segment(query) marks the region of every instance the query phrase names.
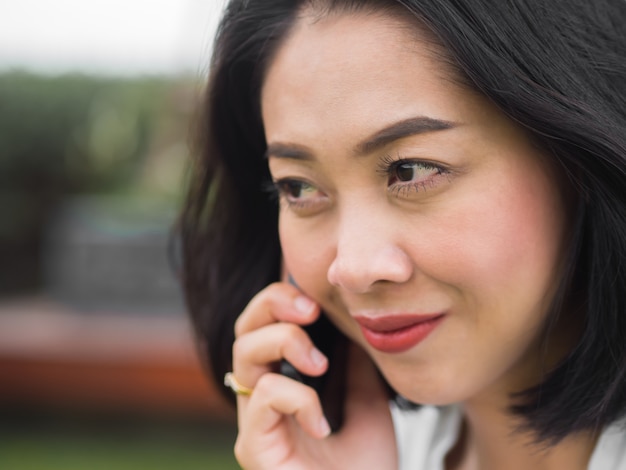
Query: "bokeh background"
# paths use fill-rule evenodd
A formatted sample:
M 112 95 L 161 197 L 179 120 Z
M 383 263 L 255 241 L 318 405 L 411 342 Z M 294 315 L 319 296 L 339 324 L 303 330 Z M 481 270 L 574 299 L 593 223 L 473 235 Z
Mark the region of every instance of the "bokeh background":
M 177 246 L 171 230 L 181 203 L 190 149 L 190 132 L 207 72 L 213 34 L 224 0 L 3 0 L 0 4 L 0 469 L 19 470 L 62 469 L 238 469 L 231 455 L 235 432 L 233 413 L 219 397 L 215 385 L 209 383 L 199 362 L 177 279 Z

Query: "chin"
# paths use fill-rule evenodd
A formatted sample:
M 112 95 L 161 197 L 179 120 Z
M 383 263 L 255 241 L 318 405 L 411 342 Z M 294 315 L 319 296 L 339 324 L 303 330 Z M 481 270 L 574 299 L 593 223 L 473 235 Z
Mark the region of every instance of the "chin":
M 470 394 L 465 386 L 459 382 L 458 375 L 453 377 L 444 377 L 437 375 L 420 376 L 415 370 L 411 373 L 386 372 L 383 366 L 380 370 L 393 390 L 406 399 L 417 404 L 427 405 L 444 406 L 460 402 L 466 400 Z
M 417 390 L 413 386 L 411 390 L 405 390 L 405 394 L 401 389 L 397 389 L 397 391 L 400 395 L 411 402 L 423 405 L 444 406 L 462 402 L 464 397 L 457 393 L 450 393 L 450 390 L 443 391 L 441 390 Z

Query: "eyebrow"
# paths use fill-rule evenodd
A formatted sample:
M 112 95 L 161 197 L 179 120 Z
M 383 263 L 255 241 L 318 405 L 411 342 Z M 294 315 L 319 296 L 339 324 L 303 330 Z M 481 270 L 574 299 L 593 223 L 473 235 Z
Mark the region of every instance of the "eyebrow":
M 387 145 L 397 140 L 416 135 L 447 130 L 457 127 L 456 123 L 428 117 L 420 116 L 400 121 L 384 128 L 377 132 L 371 137 L 360 143 L 355 148 L 354 154 L 361 155 L 370 153 Z
M 416 135 L 441 131 L 457 128 L 459 124 L 449 121 L 423 116 L 419 116 L 400 121 L 392 124 L 380 130 L 371 136 L 356 145 L 353 151 L 354 155 L 366 155 L 391 143 L 404 138 Z M 265 154 L 266 158 L 272 157 L 293 159 L 298 160 L 313 160 L 311 152 L 305 147 L 297 144 L 282 143 L 278 142 L 269 144 Z

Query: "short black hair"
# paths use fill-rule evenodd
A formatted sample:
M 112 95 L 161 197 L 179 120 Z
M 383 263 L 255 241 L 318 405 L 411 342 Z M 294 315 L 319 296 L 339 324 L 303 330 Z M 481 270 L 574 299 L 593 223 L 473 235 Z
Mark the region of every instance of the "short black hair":
M 260 90 L 266 66 L 302 8 L 310 4 L 323 5 L 326 11 L 384 7 L 403 8 L 408 18 L 413 16 L 435 36 L 467 83 L 494 102 L 510 118 L 520 124 L 561 171 L 577 200 L 566 271 L 547 323 L 553 326 L 560 315 L 580 315 L 583 325 L 582 334 L 574 348 L 538 385 L 515 396 L 511 411 L 521 416 L 542 442 L 555 442 L 576 431 L 599 429 L 626 414 L 626 27 L 626 3 L 622 0 L 372 0 L 230 0 L 218 31 L 198 134 L 200 150 L 191 170 L 191 180 L 180 223 L 183 245 L 185 294 L 204 355 L 217 382 L 232 366 L 233 323 L 252 296 L 280 276 L 280 248 L 277 230 L 278 208 L 262 187 L 270 178 L 264 155 L 266 146 L 260 111 Z

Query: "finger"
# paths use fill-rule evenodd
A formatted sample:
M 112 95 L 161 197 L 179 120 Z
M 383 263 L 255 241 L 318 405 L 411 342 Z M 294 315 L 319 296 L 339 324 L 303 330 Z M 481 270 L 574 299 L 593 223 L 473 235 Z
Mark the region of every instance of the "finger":
M 242 383 L 249 387 L 254 387 L 258 379 L 264 374 L 271 371 L 273 364 L 283 359 L 289 361 L 296 369 L 305 374 L 315 376 L 321 375 L 326 371 L 328 364 L 327 357 L 316 348 L 305 331 L 297 325 L 290 323 L 276 323 L 248 333 L 238 338 L 233 345 L 233 369 L 236 376 Z
M 313 322 L 319 314 L 319 307 L 315 302 L 303 294 L 295 287 L 289 284 L 279 282 L 270 285 L 252 299 L 236 321 L 235 326 L 235 333 L 236 337 L 278 321 L 290 322 L 300 324 L 307 324 Z
M 313 438 L 320 439 L 330 435 L 330 427 L 324 416 L 317 393 L 310 387 L 278 374 L 269 373 L 263 376 L 258 382 L 254 392 L 250 398 L 245 415 L 241 422 L 240 433 L 245 440 L 248 435 L 252 436 L 268 435 L 277 430 L 279 426 L 284 425 L 282 432 L 286 432 L 288 424 L 284 420 L 293 418 L 302 429 Z

